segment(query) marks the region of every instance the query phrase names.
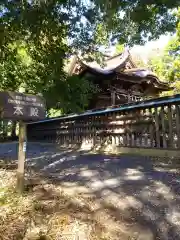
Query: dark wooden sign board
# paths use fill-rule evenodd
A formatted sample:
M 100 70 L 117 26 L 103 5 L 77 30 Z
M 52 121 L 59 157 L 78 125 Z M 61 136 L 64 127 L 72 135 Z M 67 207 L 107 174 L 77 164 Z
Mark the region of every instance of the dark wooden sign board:
M 42 119 L 46 118 L 45 117 L 45 103 L 43 98 L 39 96 L 29 95 L 21 93 L 11 92 L 0 92 L 0 114 L 1 118 L 6 119 L 15 120 L 30 121 L 34 121 Z
M 21 93 L 13 92 L 0 92 L 0 116 L 2 119 L 13 120 L 19 121 L 19 153 L 18 158 L 17 181 L 17 191 L 22 192 L 24 188 L 24 166 L 26 155 L 26 145 L 27 141 L 26 130 L 26 123 L 24 122 L 31 121 L 35 121 L 40 120 L 45 118 L 46 109 L 45 104 L 45 102 L 43 98 L 39 96 L 25 94 Z

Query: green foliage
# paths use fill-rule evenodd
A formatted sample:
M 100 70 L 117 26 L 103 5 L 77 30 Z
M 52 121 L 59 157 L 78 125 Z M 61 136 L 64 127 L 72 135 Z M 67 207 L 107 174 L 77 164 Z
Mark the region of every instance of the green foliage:
M 89 81 L 87 81 L 89 80 L 84 78 L 80 78 L 77 76 L 72 76 L 67 78 L 66 86 L 63 90 L 63 92 L 61 96 L 61 100 L 58 104 L 58 107 L 62 109 L 62 113 L 70 113 L 74 112 L 78 113 L 85 110 L 88 105 L 89 100 L 92 96 L 92 94 L 98 91 L 97 87 Z
M 63 112 L 76 111 L 80 111 L 81 107 L 83 110 L 86 105 L 93 86 L 87 81 L 78 77 L 67 77 L 63 69 L 63 63 L 61 58 L 58 65 L 59 57 L 57 61 L 54 59 L 55 63 L 49 63 L 48 60 L 49 56 L 40 53 L 43 50 L 37 50 L 37 47 L 32 44 L 29 46 L 22 42 L 17 44 L 17 42 L 9 45 L 4 52 L 4 56 L 0 65 L 1 72 L 0 76 L 1 80 L 0 85 L 1 90 L 5 90 L 18 91 L 23 88 L 26 93 L 41 94 L 46 100 L 47 108 L 61 108 Z
M 180 21 L 177 25 L 176 31 L 176 35 L 170 40 L 168 44 L 164 50 L 163 54 L 160 56 L 150 59 L 149 64 L 153 71 L 158 75 L 160 79 L 162 79 L 170 84 L 174 89 L 165 94 L 171 95 L 174 94 L 180 93 L 180 43 Z M 177 15 L 178 19 L 180 16 L 180 7 L 177 13 Z
M 153 57 L 150 59 L 149 60 L 148 64 L 150 68 L 151 68 L 153 72 L 155 72 L 160 79 L 165 81 L 167 78 L 168 72 L 166 68 L 165 67 L 165 63 L 163 58 L 164 54 L 164 53 L 160 56 Z
M 23 59 L 26 56 L 21 54 L 22 53 L 20 49 L 19 48 L 18 44 L 9 44 L 2 50 L 4 50 L 1 58 L 0 67 L 0 89 L 2 90 L 6 89 L 14 91 L 15 90 L 17 90 L 20 85 L 21 85 L 23 76 L 22 75 L 22 68 L 24 72 L 25 65 Z
M 174 31 L 176 20 L 172 10 L 179 5 L 179 0 L 167 0 L 149 1 L 149 3 L 144 4 L 144 0 L 127 1 L 105 0 L 80 1 L 58 0 L 50 1 L 38 0 L 10 1 L 2 0 L 0 4 L 1 18 L 1 43 L 16 38 L 26 37 L 26 40 L 32 39 L 42 46 L 43 44 L 45 48 L 49 45 L 57 44 L 64 50 L 67 41 L 63 41 L 68 37 L 68 45 L 72 47 L 70 51 L 82 50 L 88 52 L 93 50 L 97 50 L 97 47 L 114 40 L 124 43 L 132 44 L 137 43 L 142 43 L 144 40 L 156 38 L 160 35 L 170 31 Z M 102 43 L 100 40 L 100 35 L 102 38 Z
M 48 115 L 49 118 L 57 117 L 62 115 L 62 111 L 58 109 L 55 109 L 51 108 L 50 110 L 49 108 Z
M 107 13 L 104 15 L 106 20 L 109 28 L 111 28 L 111 33 L 112 39 L 118 39 L 120 44 L 125 42 L 131 45 L 134 44 L 142 44 L 145 40 L 149 40 L 156 39 L 160 34 L 164 34 L 169 31 L 172 31 L 175 27 L 175 17 L 171 10 L 179 5 L 178 1 L 172 1 L 174 2 L 168 0 L 164 1 L 160 0 L 156 1 L 150 1 L 145 4 L 143 0 L 135 1 L 116 1 L 112 0 L 108 1 L 101 0 L 101 9 L 106 9 Z
M 80 79 L 76 77 L 68 77 L 64 70 L 64 65 L 66 60 L 70 54 L 80 52 L 92 58 L 100 59 L 101 55 L 98 50 L 102 45 L 107 46 L 116 42 L 129 44 L 129 45 L 141 43 L 146 39 L 156 38 L 163 33 L 174 30 L 176 22 L 176 18 L 171 10 L 175 8 L 178 4 L 178 0 L 153 1 L 145 5 L 143 0 L 127 1 L 104 0 L 80 1 L 60 0 L 48 1 L 40 0 L 42 1 L 33 0 L 13 1 L 1 0 L 0 5 L 0 90 L 7 90 L 18 91 L 23 88 L 26 93 L 40 94 L 45 97 L 48 109 L 54 109 L 61 108 L 63 113 L 82 111 L 88 105 L 88 100 L 93 92 L 97 91 L 96 87 L 89 83 L 87 79 Z
M 117 44 L 116 47 L 116 54 L 121 53 L 123 52 L 125 48 L 124 44 Z

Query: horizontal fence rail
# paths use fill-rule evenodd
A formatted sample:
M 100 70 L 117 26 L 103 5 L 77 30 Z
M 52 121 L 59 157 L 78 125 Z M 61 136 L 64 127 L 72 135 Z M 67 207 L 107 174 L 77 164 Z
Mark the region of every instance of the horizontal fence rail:
M 171 97 L 165 97 L 143 101 L 143 102 L 122 105 L 121 107 L 111 109 L 111 108 L 99 111 L 90 111 L 77 115 L 76 114 L 52 119 L 45 119 L 47 120 L 27 124 L 28 141 L 32 141 L 56 143 L 63 146 L 65 145 L 82 144 L 94 146 L 99 145 L 110 145 L 126 147 L 137 147 L 165 149 L 180 149 L 180 95 L 176 95 Z

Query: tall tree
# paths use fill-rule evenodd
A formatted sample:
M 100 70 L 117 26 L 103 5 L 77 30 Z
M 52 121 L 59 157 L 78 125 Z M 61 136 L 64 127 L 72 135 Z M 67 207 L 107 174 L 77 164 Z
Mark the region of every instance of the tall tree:
M 48 108 L 55 107 L 59 104 L 68 112 L 78 108 L 76 105 L 86 104 L 89 96 L 89 91 L 94 91 L 92 86 L 87 82 L 81 82 L 74 77 L 68 78 L 64 71 L 64 64 L 66 59 L 73 53 L 87 53 L 91 58 L 96 57 L 100 58 L 98 50 L 101 45 L 107 45 L 115 43 L 125 43 L 130 45 L 144 42 L 145 40 L 155 38 L 164 33 L 175 30 L 177 19 L 174 15 L 172 10 L 178 5 L 179 0 L 167 0 L 149 1 L 145 3 L 144 0 L 127 1 L 107 0 L 93 0 L 89 1 L 83 0 L 28 0 L 12 1 L 2 0 L 0 3 L 0 53 L 1 63 L 0 67 L 1 89 L 14 90 L 24 87 L 27 92 L 36 93 L 41 93 L 48 101 Z M 79 91 L 81 95 L 77 95 Z M 80 100 L 76 100 L 80 96 Z M 70 102 L 74 103 L 71 106 Z
M 5 49 L 0 65 L 0 89 L 3 90 L 17 91 L 22 90 L 27 93 L 36 94 L 40 94 L 46 99 L 47 107 L 48 109 L 53 108 L 60 108 L 62 112 L 78 112 L 86 107 L 88 102 L 87 102 L 90 95 L 96 88 L 85 79 L 80 79 L 79 77 L 75 76 L 68 77 L 62 68 L 62 63 L 61 68 L 57 66 L 52 65 L 46 62 L 47 60 L 46 55 L 41 52 L 34 44 L 28 45 L 24 42 L 20 41 L 8 45 Z M 59 68 L 59 72 L 53 72 L 55 67 Z
M 153 71 L 163 80 L 171 84 L 171 85 L 174 89 L 164 94 L 170 94 L 168 95 L 180 93 L 180 82 L 179 84 L 180 76 L 180 21 L 177 25 L 176 31 L 176 35 L 170 40 L 167 46 L 166 46 L 162 55 L 150 59 L 149 64 Z M 180 19 L 180 7 L 177 13 L 177 18 Z
M 1 42 L 7 38 L 11 39 L 15 37 L 24 36 L 38 40 L 38 42 L 44 45 L 60 44 L 61 42 L 63 48 L 62 40 L 65 35 L 68 37 L 68 45 L 72 47 L 71 51 L 82 50 L 87 51 L 92 50 L 96 50 L 98 46 L 102 44 L 96 33 L 103 33 L 102 37 L 103 41 L 107 39 L 112 42 L 117 41 L 130 44 L 141 43 L 145 40 L 148 40 L 156 38 L 160 35 L 174 30 L 176 23 L 176 19 L 173 13 L 172 9 L 176 8 L 179 4 L 179 0 L 170 1 L 172 0 L 159 0 L 157 1 L 153 0 L 144 2 L 144 0 L 127 1 L 107 0 L 93 0 L 89 1 L 65 0 L 53 0 L 49 1 L 43 0 L 32 0 L 10 1 L 2 0 L 0 4 L 1 18 Z

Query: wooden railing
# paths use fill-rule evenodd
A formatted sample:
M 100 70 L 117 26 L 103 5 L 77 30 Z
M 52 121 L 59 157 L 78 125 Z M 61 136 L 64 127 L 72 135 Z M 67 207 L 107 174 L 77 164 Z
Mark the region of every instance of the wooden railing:
M 174 95 L 176 96 L 153 99 L 137 103 L 124 105 L 118 108 L 109 109 L 98 111 L 90 111 L 77 115 L 72 115 L 41 121 L 34 123 L 30 123 L 27 125 L 28 139 L 30 141 L 47 142 L 56 143 L 62 145 L 81 144 L 94 146 L 97 145 L 110 145 L 126 147 L 156 148 L 169 149 L 175 150 L 180 149 L 180 95 Z

